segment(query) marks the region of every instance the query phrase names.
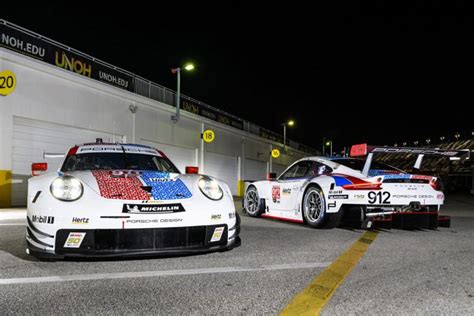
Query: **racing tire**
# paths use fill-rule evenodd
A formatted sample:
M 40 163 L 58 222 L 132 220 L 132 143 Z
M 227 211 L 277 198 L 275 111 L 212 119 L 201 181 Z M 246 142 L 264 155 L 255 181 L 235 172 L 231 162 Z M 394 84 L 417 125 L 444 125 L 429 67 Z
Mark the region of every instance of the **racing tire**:
M 302 205 L 303 213 L 303 217 L 306 223 L 310 226 L 314 228 L 324 228 L 329 220 L 330 214 L 326 214 L 326 203 L 324 194 L 322 190 L 317 186 L 310 186 L 306 191 L 304 195 Z
M 263 202 L 260 198 L 258 194 L 258 192 L 255 186 L 249 186 L 245 194 L 244 199 L 244 209 L 247 214 L 252 217 L 259 217 L 264 211 Z

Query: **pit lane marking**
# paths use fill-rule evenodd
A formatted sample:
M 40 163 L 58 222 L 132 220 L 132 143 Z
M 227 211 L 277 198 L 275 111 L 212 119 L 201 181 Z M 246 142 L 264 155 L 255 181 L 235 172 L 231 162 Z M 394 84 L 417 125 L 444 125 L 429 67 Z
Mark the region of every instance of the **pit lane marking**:
M 307 287 L 293 298 L 290 302 L 282 311 L 280 315 L 318 315 L 333 295 L 338 288 L 363 256 L 368 249 L 371 243 L 376 239 L 378 232 L 374 231 L 367 231 L 356 241 L 341 255 L 315 278 Z
M 86 274 L 55 276 L 39 277 L 21 278 L 10 278 L 0 279 L 0 285 L 28 284 L 39 283 L 64 282 L 75 281 L 100 280 L 134 278 L 144 278 L 170 276 L 193 275 L 223 273 L 248 272 L 285 270 L 300 269 L 324 268 L 330 265 L 330 262 L 310 262 L 306 263 L 297 263 L 270 265 L 264 265 L 256 267 L 222 267 L 195 269 L 167 270 L 134 272 L 105 273 L 103 274 Z

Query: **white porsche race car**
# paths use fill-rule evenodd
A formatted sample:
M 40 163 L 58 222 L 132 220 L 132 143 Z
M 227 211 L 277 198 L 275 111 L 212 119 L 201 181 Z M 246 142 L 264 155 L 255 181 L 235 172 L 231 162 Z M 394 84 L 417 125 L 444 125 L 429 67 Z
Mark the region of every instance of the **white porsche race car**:
M 418 156 L 415 167 L 419 169 L 424 155 L 434 155 L 456 159 L 464 159 L 469 157 L 469 151 L 442 150 L 427 148 L 375 147 L 362 144 L 351 146 L 351 156 L 367 156 L 366 160 L 353 158 L 308 157 L 295 162 L 276 179 L 274 174 L 266 181 L 258 181 L 250 184 L 246 190 L 243 202 L 244 211 L 250 216 L 271 218 L 300 223 L 305 223 L 315 228 L 332 227 L 338 226 L 342 221 L 359 224 L 360 227 L 369 228 L 375 224 L 385 228 L 435 228 L 439 226 L 449 226 L 450 222 L 449 218 L 439 216 L 439 210 L 444 201 L 441 182 L 434 176 L 408 174 L 394 167 L 372 161 L 374 154 L 410 153 Z
M 186 174 L 182 174 L 162 152 L 147 146 L 131 144 L 104 144 L 100 139 L 96 142 L 72 147 L 66 154 L 58 171 L 33 177 L 28 182 L 27 234 L 27 253 L 38 257 L 55 258 L 90 256 L 119 256 L 168 254 L 180 254 L 230 249 L 240 244 L 240 222 L 229 187 L 221 181 L 208 176 L 198 175 L 196 167 L 187 167 Z M 33 164 L 33 175 L 46 170 L 47 164 Z

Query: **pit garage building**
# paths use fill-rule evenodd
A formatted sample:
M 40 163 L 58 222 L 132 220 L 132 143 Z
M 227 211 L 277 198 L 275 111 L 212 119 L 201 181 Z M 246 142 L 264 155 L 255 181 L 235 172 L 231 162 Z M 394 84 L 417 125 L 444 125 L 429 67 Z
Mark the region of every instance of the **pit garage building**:
M 170 118 L 175 112 L 175 92 L 171 90 L 8 22 L 0 19 L 0 84 L 4 85 L 0 99 L 0 207 L 21 206 L 26 205 L 27 180 L 31 175 L 31 163 L 36 162 L 48 162 L 50 171 L 58 167 L 59 159 L 44 158 L 44 153 L 63 153 L 74 144 L 94 141 L 99 137 L 105 141 L 139 143 L 153 146 L 163 151 L 183 173 L 185 166 L 199 166 L 200 171 L 226 181 L 235 195 L 242 195 L 244 180 L 255 180 L 265 178 L 267 172 L 281 172 L 292 162 L 307 155 L 317 153 L 313 149 L 288 139 L 288 149 L 277 158 L 270 157 L 273 148 L 282 149 L 282 139 L 280 135 L 186 96 L 181 97 L 181 119 L 175 124 Z M 203 131 L 209 129 L 215 132 L 215 141 L 206 144 L 201 137 Z

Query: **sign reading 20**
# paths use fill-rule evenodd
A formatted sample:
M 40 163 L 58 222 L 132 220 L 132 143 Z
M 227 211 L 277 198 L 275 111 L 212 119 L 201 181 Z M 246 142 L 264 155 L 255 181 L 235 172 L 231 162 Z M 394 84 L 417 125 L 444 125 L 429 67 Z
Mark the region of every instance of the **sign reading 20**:
M 14 73 L 8 70 L 4 70 L 6 71 L 0 72 L 0 95 L 6 96 L 7 95 L 11 93 L 15 89 L 16 85 L 16 78 Z

